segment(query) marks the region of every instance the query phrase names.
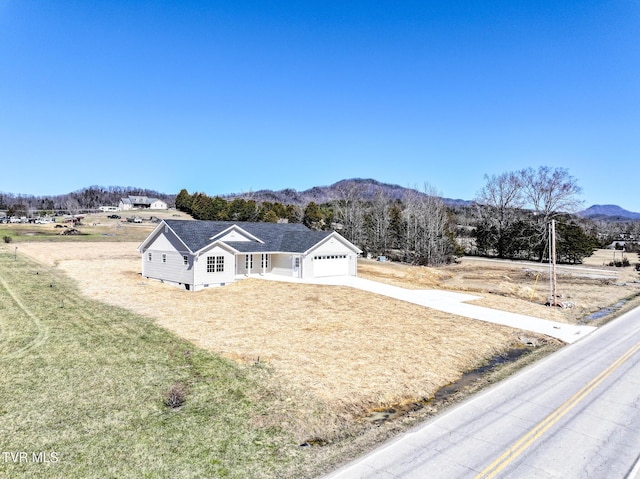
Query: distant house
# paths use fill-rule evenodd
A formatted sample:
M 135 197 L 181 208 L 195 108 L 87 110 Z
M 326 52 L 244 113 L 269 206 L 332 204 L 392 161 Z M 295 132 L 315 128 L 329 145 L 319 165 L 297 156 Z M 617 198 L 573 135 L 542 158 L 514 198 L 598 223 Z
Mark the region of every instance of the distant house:
M 167 203 L 157 198 L 151 198 L 144 196 L 129 196 L 125 198 L 121 198 L 119 205 L 119 210 L 146 209 L 167 209 Z
M 610 244 L 606 247 L 606 249 L 623 250 L 625 249 L 626 245 L 629 242 L 625 241 L 622 241 L 618 240 L 620 241 L 615 241 Z
M 142 276 L 196 291 L 212 286 L 221 285 L 254 275 L 272 274 L 304 279 L 332 276 L 357 276 L 357 257 L 362 251 L 336 232 L 313 231 L 301 224 L 211 221 L 163 220 L 137 249 L 142 255 Z

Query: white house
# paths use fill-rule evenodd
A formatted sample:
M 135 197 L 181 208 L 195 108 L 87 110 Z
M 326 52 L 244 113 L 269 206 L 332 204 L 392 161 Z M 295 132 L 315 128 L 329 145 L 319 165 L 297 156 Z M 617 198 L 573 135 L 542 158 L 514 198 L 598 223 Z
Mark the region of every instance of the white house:
M 301 224 L 213 221 L 163 220 L 137 249 L 142 255 L 142 276 L 196 291 L 207 287 L 221 285 L 246 277 L 268 273 L 304 279 L 331 276 L 357 276 L 357 257 L 362 251 L 336 232 L 313 231 Z
M 121 198 L 119 205 L 119 210 L 146 209 L 167 209 L 167 203 L 160 199 L 156 198 L 151 198 L 144 196 L 129 196 L 125 198 Z

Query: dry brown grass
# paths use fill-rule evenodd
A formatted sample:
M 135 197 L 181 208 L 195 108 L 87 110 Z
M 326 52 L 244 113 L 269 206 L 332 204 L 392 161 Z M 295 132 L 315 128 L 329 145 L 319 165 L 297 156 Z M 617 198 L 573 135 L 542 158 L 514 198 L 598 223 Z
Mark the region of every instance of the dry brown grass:
M 640 277 L 633 267 L 621 268 L 603 266 L 604 259 L 612 256 L 611 250 L 598 250 L 594 256 L 586 259 L 584 266 L 558 266 L 558 291 L 561 301 L 572 304 L 570 308 L 549 308 L 544 305 L 549 298 L 549 277 L 547 265 L 535 265 L 524 263 L 479 260 L 475 258 L 464 258 L 458 263 L 439 268 L 419 267 L 362 260 L 359 265 L 360 276 L 408 288 L 426 289 L 434 288 L 468 292 L 481 295 L 483 299 L 473 302 L 479 305 L 557 321 L 575 324 L 587 315 L 640 292 Z M 597 271 L 592 270 L 595 265 L 599 267 Z M 635 261 L 635 253 L 630 260 Z
M 411 304 L 348 288 L 294 284 L 248 279 L 223 287 L 192 293 L 141 278 L 139 274 L 139 256 L 133 243 L 65 244 L 29 243 L 21 246 L 21 252 L 59 268 L 78 282 L 84 293 L 95 299 L 123 307 L 156 318 L 158 323 L 208 350 L 242 361 L 267 363 L 290 384 L 333 407 L 352 412 L 413 398 L 429 397 L 441 386 L 454 380 L 464 371 L 510 346 L 515 340 L 514 332 L 510 329 L 450 315 Z
M 331 437 L 365 411 L 378 407 L 432 396 L 439 388 L 516 343 L 520 332 L 508 328 L 454 316 L 415 305 L 344 287 L 319 286 L 246 279 L 226 286 L 193 293 L 141 278 L 138 243 L 34 243 L 21 243 L 19 252 L 56 267 L 75 280 L 83 292 L 92 298 L 155 318 L 159 324 L 205 349 L 242 362 L 266 364 L 274 373 L 273 380 L 282 385 L 284 409 L 295 410 L 295 418 L 289 418 L 292 431 L 300 441 L 314 436 Z M 527 301 L 533 278 L 519 266 L 473 264 L 468 262 L 439 269 L 362 261 L 360 268 L 361 276 L 411 288 L 442 288 L 481 293 L 479 304 L 562 321 L 574 321 L 579 312 L 598 304 L 607 305 L 629 293 L 634 287 L 604 285 L 602 281 L 582 278 L 569 282 L 572 297 L 586 302 L 593 296 L 593 305 L 568 310 L 552 309 Z
M 628 259 L 633 264 L 639 262 L 639 258 L 637 253 L 629 253 L 608 249 L 599 249 L 591 256 L 585 259 L 583 263 L 587 266 L 607 267 L 611 261 L 621 261 L 623 257 Z M 626 270 L 630 270 L 633 268 L 623 268 Z M 619 267 L 614 269 L 620 269 Z

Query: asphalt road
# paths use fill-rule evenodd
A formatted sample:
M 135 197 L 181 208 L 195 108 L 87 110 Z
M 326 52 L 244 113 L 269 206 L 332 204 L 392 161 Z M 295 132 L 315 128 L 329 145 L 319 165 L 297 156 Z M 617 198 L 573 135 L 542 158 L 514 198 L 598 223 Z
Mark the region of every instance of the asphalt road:
M 560 264 L 555 266 L 557 273 L 574 274 L 578 276 L 594 278 L 618 278 L 618 270 L 604 267 L 600 267 L 581 265 L 574 265 Z M 485 263 L 508 264 L 514 266 L 521 266 L 526 269 L 543 272 L 549 272 L 549 264 L 545 263 L 522 260 L 501 259 L 469 256 L 465 256 L 462 261 L 470 263 L 479 262 Z
M 566 347 L 505 381 L 441 415 L 420 427 L 408 432 L 328 476 L 333 479 L 358 478 L 550 478 L 640 478 L 640 309 L 636 308 L 581 340 Z

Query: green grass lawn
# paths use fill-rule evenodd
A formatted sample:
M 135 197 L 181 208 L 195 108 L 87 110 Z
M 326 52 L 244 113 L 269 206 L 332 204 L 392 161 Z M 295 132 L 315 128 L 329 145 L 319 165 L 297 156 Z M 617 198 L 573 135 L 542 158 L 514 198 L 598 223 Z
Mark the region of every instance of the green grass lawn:
M 198 349 L 157 326 L 149 319 L 81 297 L 73 283 L 55 272 L 19 255 L 15 259 L 12 246 L 0 247 L 0 463 L 0 478 L 122 478 L 126 477 L 215 478 L 289 477 L 288 471 L 301 459 L 298 446 L 272 417 L 278 406 L 278 393 L 269 386 L 269 372 L 258 366 L 242 366 Z M 186 403 L 175 409 L 164 405 L 164 393 L 179 382 L 187 387 Z

